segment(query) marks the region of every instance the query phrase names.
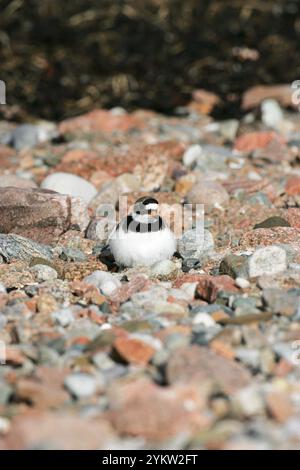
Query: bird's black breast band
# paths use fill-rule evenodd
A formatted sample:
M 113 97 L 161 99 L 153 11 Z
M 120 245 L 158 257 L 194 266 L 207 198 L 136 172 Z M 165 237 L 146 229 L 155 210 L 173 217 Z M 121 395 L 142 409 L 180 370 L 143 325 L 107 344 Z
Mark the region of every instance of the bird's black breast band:
M 126 232 L 146 233 L 150 233 L 157 232 L 165 228 L 165 225 L 161 217 L 157 217 L 153 219 L 154 220 L 148 223 L 142 223 L 137 221 L 130 215 L 129 215 L 121 222 L 122 226 L 122 229 Z

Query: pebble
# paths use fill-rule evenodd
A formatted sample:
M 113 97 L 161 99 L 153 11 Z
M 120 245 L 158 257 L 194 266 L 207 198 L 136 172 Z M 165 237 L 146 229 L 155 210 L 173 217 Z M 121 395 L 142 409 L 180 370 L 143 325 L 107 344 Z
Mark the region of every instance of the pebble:
M 80 399 L 88 398 L 92 396 L 96 393 L 97 389 L 97 382 L 96 378 L 90 375 L 85 373 L 77 372 L 78 373 L 73 373 L 65 378 L 64 384 L 67 389 L 75 398 Z
M 12 132 L 10 138 L 10 142 L 16 150 L 24 150 L 29 149 L 37 145 L 53 138 L 57 135 L 56 127 L 53 123 L 49 123 L 45 122 L 38 125 L 26 124 L 22 124 L 16 127 Z
M 234 278 L 242 278 L 246 280 L 248 277 L 247 261 L 248 257 L 244 255 L 238 255 L 230 254 L 225 257 L 222 261 L 219 268 L 221 274 L 227 274 Z
M 76 248 L 74 248 L 64 247 L 61 252 L 60 256 L 59 256 L 62 260 L 66 261 L 77 262 L 83 262 L 87 260 L 87 256 L 80 250 Z
M 56 172 L 58 173 L 53 173 L 44 179 L 41 184 L 41 188 L 55 191 L 62 194 L 67 194 L 73 197 L 79 197 L 88 204 L 92 199 L 96 196 L 97 192 L 96 188 L 89 182 L 82 178 L 76 175 L 62 172 Z
M 84 280 L 87 284 L 91 284 L 98 288 L 103 294 L 109 296 L 117 289 L 122 285 L 118 278 L 110 273 L 103 271 L 94 271 L 93 273 L 88 276 L 84 278 Z
M 52 316 L 52 317 L 57 323 L 58 324 L 63 327 L 66 327 L 71 324 L 75 320 L 73 312 L 71 308 L 64 308 L 66 309 L 59 310 L 53 313 Z
M 264 415 L 265 409 L 263 399 L 259 392 L 255 386 L 250 386 L 246 388 L 237 392 L 232 399 L 232 403 L 234 408 L 237 413 L 249 418 L 259 415 Z
M 272 99 L 266 99 L 261 103 L 262 121 L 265 125 L 271 128 L 275 129 L 279 129 L 284 117 L 282 110 L 279 104 L 276 100 Z
M 31 272 L 33 272 L 38 282 L 50 281 L 51 280 L 55 279 L 59 276 L 58 275 L 57 271 L 53 268 L 49 266 L 42 264 L 37 264 L 31 268 Z
M 191 146 L 184 152 L 183 159 L 183 163 L 187 166 L 191 166 L 195 163 L 196 163 L 199 158 L 201 158 L 202 152 L 202 148 L 200 145 L 196 144 Z
M 235 280 L 235 284 L 238 285 L 236 286 L 242 289 L 246 289 L 249 288 L 250 284 L 250 282 L 248 280 L 241 277 L 237 277 Z
M 209 314 L 205 313 L 197 313 L 193 318 L 193 324 L 198 325 L 202 325 L 208 328 L 211 327 L 215 326 L 216 322 L 215 321 Z
M 225 188 L 220 184 L 216 182 L 203 180 L 195 183 L 192 188 L 187 194 L 187 199 L 189 203 L 194 204 L 204 204 L 206 208 L 212 208 L 222 206 L 228 204 L 229 196 Z
M 179 253 L 183 259 L 191 258 L 200 260 L 204 256 L 206 256 L 212 253 L 214 249 L 214 240 L 212 235 L 209 231 L 205 229 L 201 230 L 194 229 L 190 229 L 183 234 L 177 245 L 177 249 Z
M 287 269 L 287 258 L 285 250 L 279 247 L 275 246 L 267 246 L 269 247 L 260 248 L 255 251 L 253 255 L 249 257 L 248 264 L 248 270 L 250 278 L 255 277 L 266 275 L 273 275 Z
M 151 273 L 154 277 L 158 277 L 167 278 L 174 276 L 178 271 L 178 265 L 172 261 L 170 260 L 164 260 L 154 264 L 151 268 Z

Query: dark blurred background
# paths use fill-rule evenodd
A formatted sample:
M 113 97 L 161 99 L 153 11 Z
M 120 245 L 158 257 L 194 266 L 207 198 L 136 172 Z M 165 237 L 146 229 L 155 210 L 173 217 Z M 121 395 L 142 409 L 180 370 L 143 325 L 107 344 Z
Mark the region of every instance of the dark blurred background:
M 0 55 L 1 61 L 0 78 L 7 83 L 7 101 L 9 106 L 15 105 L 11 114 L 15 118 L 19 116 L 37 116 L 54 120 L 78 114 L 96 106 L 103 107 L 123 106 L 128 109 L 149 108 L 165 112 L 171 112 L 188 101 L 194 88 L 203 88 L 219 94 L 224 101 L 218 112 L 233 115 L 238 113 L 241 93 L 254 84 L 288 83 L 300 78 L 300 0 L 89 0 L 16 0 L 10 1 L 0 0 Z

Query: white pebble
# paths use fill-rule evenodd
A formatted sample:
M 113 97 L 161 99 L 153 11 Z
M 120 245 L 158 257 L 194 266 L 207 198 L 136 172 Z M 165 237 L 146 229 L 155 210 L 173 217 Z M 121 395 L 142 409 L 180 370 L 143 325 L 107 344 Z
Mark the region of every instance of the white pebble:
M 244 289 L 248 288 L 250 286 L 250 282 L 246 279 L 239 277 L 235 279 L 235 283 L 237 287 Z
M 68 173 L 61 172 L 57 172 L 50 175 L 44 179 L 40 188 L 52 190 L 62 194 L 66 194 L 75 197 L 79 197 L 88 204 L 97 193 L 96 188 L 89 182 L 79 176 Z
M 97 382 L 96 378 L 88 374 L 77 372 L 79 373 L 74 373 L 70 375 L 65 378 L 65 386 L 71 394 L 78 398 L 87 398 L 95 394 L 97 390 Z
M 202 152 L 202 148 L 200 145 L 196 144 L 195 145 L 191 145 L 185 152 L 183 156 L 183 161 L 184 165 L 189 166 L 190 166 L 201 156 Z
M 97 270 L 88 276 L 84 278 L 84 281 L 88 284 L 94 285 L 96 287 L 105 295 L 107 296 L 111 295 L 114 290 L 118 288 L 122 285 L 118 278 L 110 273 L 109 272 Z
M 199 312 L 201 313 L 196 314 L 194 318 L 193 319 L 193 324 L 197 324 L 197 325 L 201 324 L 206 327 L 208 328 L 214 326 L 216 323 L 214 319 L 208 314 L 203 312 L 204 313 Z

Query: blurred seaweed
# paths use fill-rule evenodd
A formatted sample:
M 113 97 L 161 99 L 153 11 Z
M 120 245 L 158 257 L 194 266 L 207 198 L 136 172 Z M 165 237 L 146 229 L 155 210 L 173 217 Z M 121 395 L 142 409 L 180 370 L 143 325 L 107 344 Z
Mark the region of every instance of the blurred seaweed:
M 188 101 L 193 89 L 202 88 L 218 93 L 225 103 L 227 113 L 238 111 L 241 92 L 256 83 L 270 83 L 291 82 L 300 76 L 299 44 L 300 32 L 299 0 L 75 0 L 63 2 L 59 0 L 0 0 L 0 47 L 1 67 L 0 78 L 6 82 L 8 107 L 0 111 L 10 117 L 39 116 L 49 119 L 59 119 L 77 114 L 97 106 L 106 107 L 123 106 L 128 109 L 139 108 L 152 108 L 160 111 L 169 112 Z

